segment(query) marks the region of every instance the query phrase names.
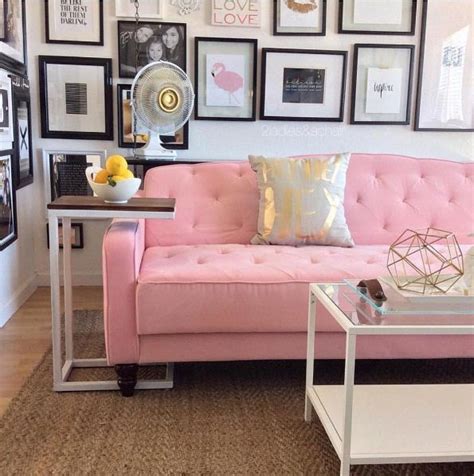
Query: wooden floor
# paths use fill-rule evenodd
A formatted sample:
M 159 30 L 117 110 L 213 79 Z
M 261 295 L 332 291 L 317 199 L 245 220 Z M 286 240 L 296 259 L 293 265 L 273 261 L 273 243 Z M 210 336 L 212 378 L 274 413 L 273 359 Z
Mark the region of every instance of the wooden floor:
M 6 407 L 22 386 L 26 379 L 39 362 L 44 354 L 51 345 L 51 320 L 50 291 L 49 287 L 40 287 L 15 314 L 0 331 L 0 417 L 4 412 Z M 102 309 L 102 287 L 76 287 L 73 292 L 74 300 L 73 309 Z

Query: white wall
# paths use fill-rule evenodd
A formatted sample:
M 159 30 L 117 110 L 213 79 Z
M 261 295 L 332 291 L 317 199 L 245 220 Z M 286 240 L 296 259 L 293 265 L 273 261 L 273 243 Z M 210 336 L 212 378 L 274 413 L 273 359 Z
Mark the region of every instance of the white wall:
M 460 161 L 473 160 L 473 136 L 467 133 L 431 132 L 413 132 L 413 126 L 356 126 L 348 124 L 352 62 L 352 44 L 357 43 L 404 43 L 417 45 L 414 78 L 417 78 L 418 53 L 421 19 L 421 4 L 418 8 L 416 33 L 415 37 L 336 34 L 338 0 L 328 0 L 327 33 L 326 37 L 275 37 L 271 34 L 272 8 L 273 0 L 262 0 L 262 24 L 261 29 L 210 27 L 210 0 L 202 0 L 201 10 L 186 17 L 179 16 L 173 6 L 166 5 L 165 19 L 169 21 L 187 22 L 188 26 L 188 70 L 193 77 L 194 63 L 194 36 L 215 36 L 259 38 L 259 47 L 282 47 L 350 50 L 347 81 L 345 123 L 326 123 L 258 121 L 254 123 L 223 123 L 208 121 L 190 121 L 190 150 L 178 152 L 180 157 L 190 158 L 245 159 L 249 153 L 275 154 L 282 155 L 286 154 L 337 151 L 400 153 L 420 157 L 442 158 Z M 35 234 L 36 268 L 39 274 L 39 283 L 47 284 L 48 264 L 46 242 L 43 181 L 40 149 L 106 149 L 109 153 L 117 151 L 117 141 L 87 141 L 40 139 L 38 68 L 37 55 L 56 55 L 109 57 L 113 59 L 114 82 L 114 108 L 115 138 L 117 138 L 116 84 L 132 81 L 118 78 L 117 19 L 114 14 L 114 0 L 104 0 L 105 23 L 104 27 L 105 43 L 104 47 L 90 46 L 46 44 L 44 40 L 44 2 L 27 0 L 29 63 L 29 73 L 32 89 L 33 140 L 37 151 L 35 186 L 19 193 L 20 223 L 20 242 L 0 255 L 0 276 L 9 272 L 28 277 L 34 267 L 31 241 Z M 101 235 L 106 224 L 86 223 L 85 228 L 85 250 L 73 250 L 76 283 L 100 282 L 100 266 Z M 7 296 L 20 286 L 22 278 L 12 280 Z M 37 217 L 34 229 L 29 213 Z M 415 90 L 412 99 L 412 118 L 414 114 Z M 22 262 L 20 247 L 26 252 Z M 0 293 L 0 307 L 5 299 Z M 260 77 L 260 54 L 258 73 Z M 123 155 L 127 155 L 127 150 L 122 150 Z

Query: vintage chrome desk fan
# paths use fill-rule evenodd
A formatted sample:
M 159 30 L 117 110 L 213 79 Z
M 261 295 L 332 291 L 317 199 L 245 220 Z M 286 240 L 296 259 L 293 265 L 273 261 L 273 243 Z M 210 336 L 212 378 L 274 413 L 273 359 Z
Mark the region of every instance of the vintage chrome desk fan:
M 172 159 L 176 157 L 176 151 L 167 149 L 162 146 L 160 135 L 171 135 L 181 128 L 189 119 L 192 112 L 194 101 L 194 92 L 190 79 L 182 69 L 174 64 L 164 61 L 159 61 L 148 64 L 139 71 L 133 81 L 131 89 L 131 100 L 133 111 L 139 121 L 150 131 L 146 145 L 135 151 L 136 155 L 145 158 L 153 158 Z

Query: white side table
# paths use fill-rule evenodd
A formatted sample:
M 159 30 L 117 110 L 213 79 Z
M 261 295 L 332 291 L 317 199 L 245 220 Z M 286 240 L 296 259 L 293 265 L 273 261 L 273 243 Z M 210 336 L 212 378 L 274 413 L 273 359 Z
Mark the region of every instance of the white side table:
M 81 219 L 85 220 L 111 218 L 134 219 L 173 219 L 175 214 L 175 199 L 147 198 L 133 198 L 124 204 L 109 204 L 96 197 L 84 196 L 63 196 L 48 204 L 50 258 L 51 293 L 52 319 L 53 387 L 55 391 L 119 390 L 116 381 L 69 381 L 69 377 L 73 368 L 108 367 L 107 361 L 103 358 L 78 359 L 74 357 L 72 314 L 71 238 L 70 240 L 71 219 Z M 62 223 L 63 232 L 64 329 L 65 359 L 63 363 L 61 337 L 61 308 L 59 242 L 59 219 Z M 138 380 L 136 389 L 173 388 L 173 364 L 167 364 L 166 378 L 159 380 Z
M 474 384 L 420 385 L 354 385 L 356 340 L 359 335 L 474 335 L 474 319 L 472 308 L 452 310 L 430 310 L 423 313 L 422 309 L 409 306 L 398 310 L 396 305 L 385 314 L 362 296 L 348 284 L 310 284 L 307 353 L 305 420 L 311 421 L 313 407 L 341 461 L 340 475 L 349 475 L 351 464 L 372 464 L 442 462 L 465 462 L 474 460 Z M 316 315 L 316 299 L 323 305 L 340 325 L 346 334 L 346 349 L 344 385 L 314 385 L 314 343 Z

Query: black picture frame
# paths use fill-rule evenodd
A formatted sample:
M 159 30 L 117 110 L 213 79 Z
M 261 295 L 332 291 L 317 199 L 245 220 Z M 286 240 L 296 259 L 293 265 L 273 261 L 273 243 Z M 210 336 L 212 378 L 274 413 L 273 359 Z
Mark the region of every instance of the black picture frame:
M 258 40 L 251 38 L 233 38 L 211 37 L 195 37 L 195 100 L 194 119 L 199 120 L 228 121 L 244 121 L 249 122 L 256 121 L 257 76 L 258 50 Z M 252 76 L 251 85 L 252 90 L 249 93 L 250 115 L 246 117 L 224 116 L 220 115 L 214 116 L 202 114 L 200 107 L 200 100 L 204 95 L 200 93 L 201 87 L 206 87 L 205 82 L 200 81 L 200 44 L 205 42 L 212 43 L 220 43 L 228 45 L 232 45 L 240 43 L 249 45 L 251 49 L 253 58 L 251 69 Z
M 377 35 L 386 35 L 409 36 L 415 36 L 416 20 L 417 4 L 418 0 L 411 0 L 412 3 L 411 8 L 410 29 L 406 31 L 374 30 L 366 30 L 348 29 L 344 27 L 344 10 L 345 0 L 339 0 L 338 23 L 338 33 L 345 34 L 354 34 Z
M 343 50 L 321 50 L 299 49 L 267 48 L 262 48 L 262 55 L 261 78 L 260 120 L 289 121 L 331 122 L 343 122 L 344 118 L 345 93 L 346 89 L 347 73 L 347 64 L 348 52 Z M 268 54 L 281 54 L 310 55 L 321 55 L 340 56 L 342 60 L 342 64 L 340 92 L 338 112 L 337 116 L 330 117 L 302 116 L 283 116 L 267 114 L 265 112 L 267 87 L 266 89 Z
M 425 66 L 425 60 L 426 38 L 427 31 L 428 11 L 430 0 L 424 0 L 423 4 L 421 30 L 419 57 L 419 64 L 418 73 L 417 92 L 415 114 L 414 129 L 415 131 L 436 132 L 474 132 L 474 127 L 461 128 L 447 127 L 423 127 L 420 125 L 421 117 L 423 82 L 423 78 Z
M 50 20 L 55 21 L 51 18 L 49 8 L 53 0 L 44 0 L 45 18 L 45 37 L 46 43 L 61 44 L 90 45 L 100 46 L 104 46 L 104 21 L 103 4 L 103 0 L 94 0 L 98 3 L 99 13 L 99 37 L 97 40 L 85 41 L 57 39 L 52 39 L 51 36 Z
M 13 168 L 13 155 L 14 151 L 12 149 L 8 150 L 0 150 L 0 252 L 17 240 L 18 236 L 17 216 L 16 189 L 14 185 Z
M 26 23 L 26 19 L 25 0 L 7 0 L 6 17 L 5 24 L 8 25 L 6 32 L 6 38 L 0 46 L 0 69 L 5 69 L 13 73 L 23 76 L 27 76 L 27 46 Z M 10 50 L 13 48 L 14 51 L 21 49 L 23 60 L 21 61 L 11 56 Z M 15 35 L 15 30 L 18 29 L 18 20 L 21 25 L 21 33 Z M 17 45 L 17 41 L 21 41 L 21 45 Z M 16 18 L 17 13 L 20 18 Z M 8 28 L 12 29 L 11 32 Z
M 3 5 L 3 14 L 1 15 L 3 23 L 3 32 L 0 32 L 0 41 L 4 41 L 3 42 L 7 41 L 8 36 L 7 27 L 7 10 L 8 6 L 7 4 L 7 0 L 0 0 L 0 4 Z
M 326 36 L 327 5 L 327 0 L 321 0 L 322 10 L 321 31 L 317 32 L 289 31 L 278 31 L 278 25 L 279 5 L 282 0 L 273 0 L 273 35 L 276 36 Z
M 41 133 L 43 138 L 79 139 L 84 140 L 113 140 L 113 100 L 112 77 L 112 60 L 107 58 L 74 57 L 52 56 L 38 56 L 39 66 L 40 99 L 41 111 Z M 50 124 L 50 115 L 54 113 L 48 109 L 48 65 L 78 66 L 77 65 L 96 67 L 103 68 L 103 77 L 104 111 L 103 116 L 104 126 L 104 132 L 92 131 L 62 130 L 52 130 Z M 74 114 L 78 115 L 77 107 L 78 103 L 74 107 Z M 64 100 L 66 101 L 66 94 L 63 94 Z
M 71 249 L 84 249 L 84 238 L 83 223 L 79 222 L 71 222 L 71 230 L 75 229 L 77 230 L 75 233 L 78 239 L 78 241 L 71 240 Z M 63 225 L 60 221 L 58 224 L 58 230 L 59 238 L 58 242 L 59 246 L 59 250 L 64 248 L 63 243 Z M 46 223 L 47 241 L 47 248 L 49 249 L 50 245 L 49 240 L 49 223 Z
M 369 125 L 410 125 L 412 88 L 413 80 L 414 58 L 415 46 L 406 44 L 355 44 L 354 47 L 353 63 L 352 80 L 351 105 L 350 124 Z M 408 71 L 408 77 L 407 94 L 405 104 L 406 113 L 404 119 L 399 121 L 379 120 L 381 121 L 374 120 L 368 121 L 356 119 L 357 84 L 358 76 L 358 67 L 359 51 L 362 49 L 397 49 L 406 50 L 410 52 Z
M 151 62 L 163 59 L 172 63 L 178 66 L 186 72 L 187 58 L 187 27 L 186 23 L 178 23 L 158 21 L 140 21 L 138 26 L 142 29 L 143 41 L 139 43 L 138 57 L 138 70 L 145 66 Z M 132 21 L 117 21 L 118 35 L 119 78 L 133 78 L 136 74 L 137 68 L 135 68 L 136 60 L 136 43 L 134 39 L 136 28 L 136 22 Z M 173 29 L 177 32 L 170 35 L 174 38 L 178 37 L 178 43 L 174 46 L 174 51 L 170 51 L 162 37 L 169 31 Z M 161 44 L 162 57 L 149 57 L 149 47 L 154 44 Z
M 118 122 L 118 146 L 121 148 L 128 148 L 126 149 L 134 148 L 134 142 L 125 140 L 124 123 L 124 117 L 123 92 L 126 91 L 131 91 L 131 84 L 118 83 L 117 86 L 117 100 Z M 189 147 L 189 121 L 182 127 L 182 141 L 176 143 L 176 136 L 160 136 L 164 148 L 174 150 L 187 150 Z M 137 138 L 136 149 L 140 148 L 144 146 L 146 142 Z
M 13 75 L 11 76 L 12 88 L 13 124 L 14 142 L 14 151 L 13 170 L 16 190 L 20 189 L 32 183 L 34 179 L 33 160 L 33 149 L 31 125 L 31 110 L 30 87 L 28 79 Z M 27 168 L 24 167 L 22 162 L 27 162 Z M 26 131 L 24 128 L 24 122 L 26 118 Z M 21 157 L 26 153 L 27 159 Z M 23 107 L 25 109 L 20 112 Z M 21 125 L 23 122 L 23 130 Z

